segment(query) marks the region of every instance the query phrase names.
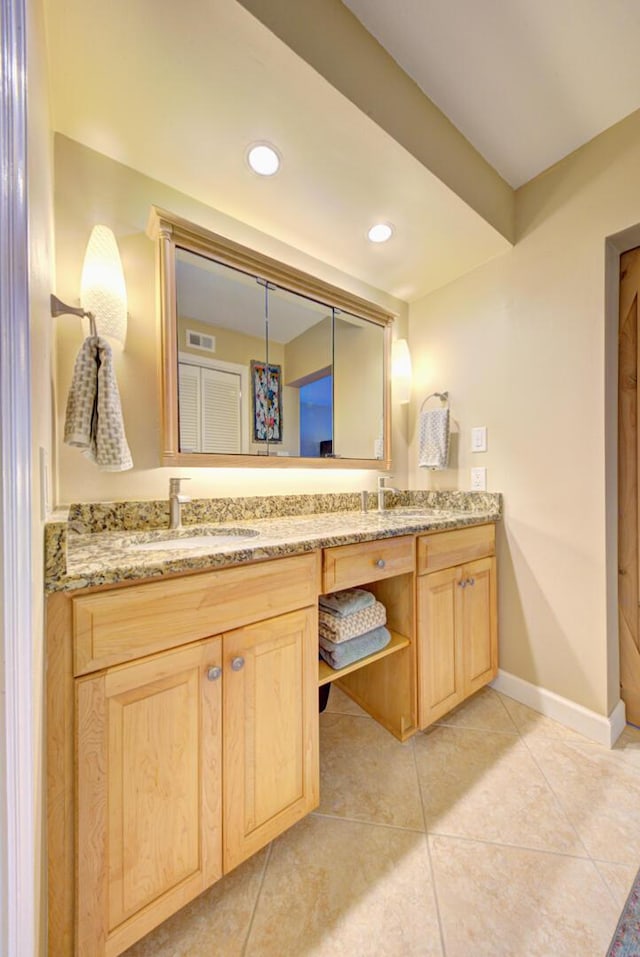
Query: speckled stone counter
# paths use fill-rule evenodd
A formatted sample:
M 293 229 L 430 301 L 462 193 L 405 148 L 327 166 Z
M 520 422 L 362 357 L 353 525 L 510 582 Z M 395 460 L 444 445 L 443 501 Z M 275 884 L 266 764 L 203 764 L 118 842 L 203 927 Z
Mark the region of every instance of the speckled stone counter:
M 382 513 L 375 510 L 375 493 L 369 493 L 370 511 L 360 512 L 360 496 L 354 493 L 327 495 L 281 496 L 195 500 L 183 506 L 183 528 L 168 530 L 168 501 L 79 504 L 70 506 L 67 520 L 48 523 L 45 530 L 45 586 L 47 591 L 64 591 L 125 581 L 141 581 L 175 573 L 209 569 L 303 552 L 319 548 L 498 521 L 501 517 L 502 501 L 500 493 L 450 492 L 405 492 L 387 496 L 387 508 Z M 178 544 L 178 539 L 186 539 L 184 548 Z

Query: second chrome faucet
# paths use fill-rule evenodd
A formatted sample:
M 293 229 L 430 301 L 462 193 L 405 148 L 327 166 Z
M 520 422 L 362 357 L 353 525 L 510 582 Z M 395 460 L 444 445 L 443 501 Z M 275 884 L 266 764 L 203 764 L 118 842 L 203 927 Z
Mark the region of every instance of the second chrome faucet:
M 394 487 L 388 486 L 385 483 L 387 477 L 383 475 L 378 477 L 377 482 L 377 505 L 378 511 L 385 511 L 385 493 L 399 493 L 400 490 Z
M 182 493 L 180 483 L 191 479 L 184 477 L 170 478 L 169 491 L 169 504 L 170 516 L 169 527 L 172 529 L 180 528 L 182 523 L 181 510 L 181 505 L 191 501 L 190 497 Z

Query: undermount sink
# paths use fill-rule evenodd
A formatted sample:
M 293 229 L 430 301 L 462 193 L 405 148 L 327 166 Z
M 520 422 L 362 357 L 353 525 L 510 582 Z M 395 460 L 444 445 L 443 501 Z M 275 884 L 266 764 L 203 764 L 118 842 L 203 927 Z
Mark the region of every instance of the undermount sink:
M 394 515 L 405 516 L 422 515 L 435 517 L 442 516 L 447 516 L 452 514 L 453 510 L 418 506 L 401 506 L 399 507 L 393 507 L 385 509 L 386 515 Z
M 235 528 L 226 528 L 221 530 L 211 529 L 199 530 L 190 535 L 181 535 L 177 533 L 164 533 L 166 537 L 159 537 L 152 540 L 130 545 L 134 550 L 149 551 L 163 551 L 231 546 L 235 546 L 248 539 L 252 539 L 259 534 L 255 529 Z

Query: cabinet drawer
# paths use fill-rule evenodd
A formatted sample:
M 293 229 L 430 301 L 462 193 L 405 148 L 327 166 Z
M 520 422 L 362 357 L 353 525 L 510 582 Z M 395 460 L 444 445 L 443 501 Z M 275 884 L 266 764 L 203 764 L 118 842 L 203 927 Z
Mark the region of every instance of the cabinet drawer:
M 454 566 L 487 556 L 492 556 L 495 552 L 495 525 L 487 524 L 449 531 L 420 536 L 417 545 L 417 557 L 418 575 Z
M 318 552 L 246 566 L 240 566 L 177 579 L 148 583 L 73 599 L 74 675 L 79 675 L 160 651 L 316 603 L 318 591 Z
M 414 571 L 414 536 L 404 536 L 324 549 L 323 557 L 323 592 L 330 592 Z

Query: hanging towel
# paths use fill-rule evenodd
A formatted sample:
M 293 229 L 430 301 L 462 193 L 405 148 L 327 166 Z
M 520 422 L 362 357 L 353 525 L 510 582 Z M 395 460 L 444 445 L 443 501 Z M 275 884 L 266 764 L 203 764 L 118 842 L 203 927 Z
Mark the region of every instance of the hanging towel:
M 64 438 L 65 444 L 82 449 L 85 456 L 97 464 L 98 468 L 105 471 L 123 471 L 132 468 L 133 464 L 125 433 L 119 394 L 113 367 L 112 351 L 108 342 L 100 337 L 88 337 L 84 342 L 76 358 L 72 381 L 67 400 Z
M 319 631 L 320 639 L 325 638 L 334 643 L 340 643 L 363 634 L 377 627 L 386 623 L 386 608 L 382 603 L 375 601 L 371 605 L 345 617 L 339 617 L 320 608 L 319 613 Z
M 332 649 L 328 650 L 325 646 L 327 642 L 323 641 L 319 648 L 319 654 L 332 668 L 339 669 L 376 652 L 384 648 L 391 641 L 391 634 L 385 626 L 381 626 L 360 636 L 339 644 L 334 644 Z
M 447 468 L 449 449 L 449 408 L 442 408 L 433 410 L 421 411 L 419 418 L 419 458 L 418 463 L 419 467 L 441 470 Z
M 362 609 L 374 604 L 375 598 L 373 594 L 363 589 L 353 588 L 319 596 L 319 604 L 320 608 L 338 617 L 346 617 Z

